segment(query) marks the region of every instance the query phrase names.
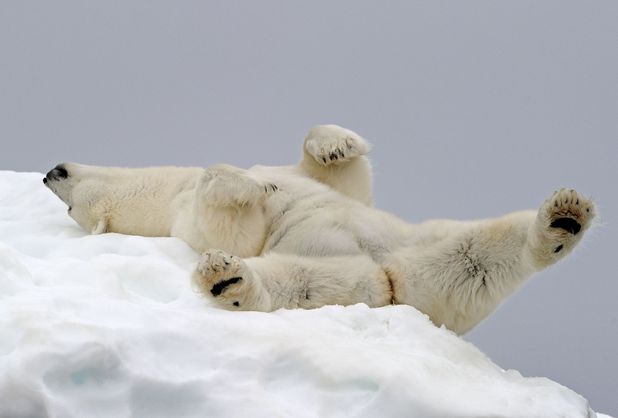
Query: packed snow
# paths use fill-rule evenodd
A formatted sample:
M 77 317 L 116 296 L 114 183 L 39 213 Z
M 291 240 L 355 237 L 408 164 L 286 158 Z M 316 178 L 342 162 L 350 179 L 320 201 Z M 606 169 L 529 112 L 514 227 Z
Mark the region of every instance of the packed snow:
M 445 329 L 435 328 L 425 316 L 408 305 L 371 309 L 364 305 L 266 313 L 227 312 L 214 307 L 192 288 L 189 277 L 198 256 L 185 243 L 173 238 L 149 238 L 109 234 L 89 236 L 66 215 L 66 207 L 41 184 L 42 174 L 0 172 L 0 418 L 87 417 L 139 418 L 176 417 L 440 417 L 602 417 L 593 413 L 584 397 L 546 378 L 524 378 L 517 371 L 501 369 L 477 349 Z

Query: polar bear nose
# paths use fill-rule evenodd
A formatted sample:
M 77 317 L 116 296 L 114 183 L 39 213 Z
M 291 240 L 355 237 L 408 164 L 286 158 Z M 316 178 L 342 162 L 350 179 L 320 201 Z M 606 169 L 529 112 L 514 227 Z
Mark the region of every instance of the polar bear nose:
M 46 174 L 46 179 L 49 180 L 53 180 L 57 181 L 58 180 L 65 179 L 69 176 L 67 171 L 62 164 L 60 164 Z

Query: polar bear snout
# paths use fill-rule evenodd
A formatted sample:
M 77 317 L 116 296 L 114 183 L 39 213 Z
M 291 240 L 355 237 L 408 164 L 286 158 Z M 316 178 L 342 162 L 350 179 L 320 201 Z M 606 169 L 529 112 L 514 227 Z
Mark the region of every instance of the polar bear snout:
M 69 199 L 71 192 L 72 185 L 70 181 L 67 181 L 71 179 L 65 163 L 57 165 L 44 176 L 43 181 L 45 186 L 55 194 L 64 202 L 68 205 L 70 205 Z

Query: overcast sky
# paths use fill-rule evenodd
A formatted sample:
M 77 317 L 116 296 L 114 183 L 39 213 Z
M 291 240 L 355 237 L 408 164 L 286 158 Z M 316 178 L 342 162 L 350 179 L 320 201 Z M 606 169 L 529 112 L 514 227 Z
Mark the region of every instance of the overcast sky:
M 223 161 L 245 167 L 255 164 L 283 164 L 298 161 L 303 134 L 315 123 L 337 123 L 358 131 L 374 144 L 376 205 L 413 222 L 435 217 L 470 218 L 497 216 L 516 209 L 536 207 L 559 187 L 575 187 L 596 199 L 602 219 L 573 256 L 540 274 L 467 337 L 504 368 L 517 368 L 526 376 L 548 376 L 586 396 L 597 410 L 617 414 L 618 290 L 615 238 L 618 234 L 617 158 L 618 152 L 618 1 L 612 0 L 410 1 L 259 1 L 59 0 L 51 1 L 7 0 L 0 5 L 0 169 L 43 172 L 62 161 L 129 166 L 170 164 L 199 166 Z

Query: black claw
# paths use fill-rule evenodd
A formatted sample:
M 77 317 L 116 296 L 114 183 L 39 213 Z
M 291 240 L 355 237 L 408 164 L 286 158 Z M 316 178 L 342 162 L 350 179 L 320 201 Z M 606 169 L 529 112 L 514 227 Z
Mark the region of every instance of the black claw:
M 563 249 L 563 245 L 559 245 L 554 251 L 554 253 L 558 253 L 559 252 Z
M 335 153 L 331 153 L 330 156 L 329 155 L 331 161 L 339 159 L 338 158 L 338 157 Z
M 240 306 L 238 301 L 234 301 L 236 302 L 233 302 L 233 304 L 235 307 L 239 307 Z
M 326 157 L 323 157 L 322 159 L 325 164 L 327 163 Z
M 570 233 L 576 235 L 580 232 L 581 226 L 578 222 L 571 218 L 559 218 L 552 222 L 550 226 L 554 228 L 559 228 L 565 230 Z
M 217 296 L 221 295 L 222 292 L 228 287 L 242 280 L 242 277 L 235 277 L 230 279 L 219 282 L 214 285 L 211 290 L 211 294 L 216 297 Z

